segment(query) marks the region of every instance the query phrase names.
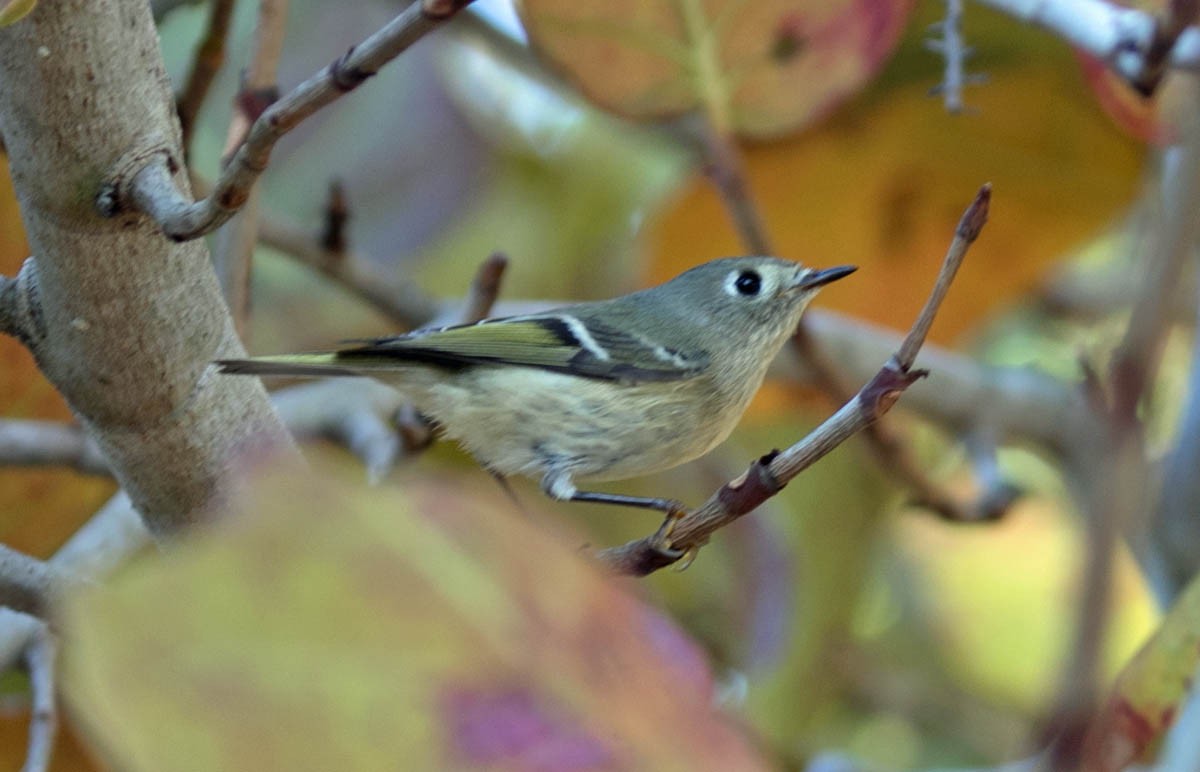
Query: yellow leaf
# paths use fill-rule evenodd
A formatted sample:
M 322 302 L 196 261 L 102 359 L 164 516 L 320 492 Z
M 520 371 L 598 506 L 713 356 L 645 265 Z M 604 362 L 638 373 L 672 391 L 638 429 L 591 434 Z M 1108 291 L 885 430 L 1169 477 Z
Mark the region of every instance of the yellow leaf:
M 0 27 L 11 25 L 23 18 L 33 10 L 37 4 L 37 0 L 11 0 L 0 9 Z
M 1103 771 L 1123 769 L 1158 740 L 1174 721 L 1183 701 L 1191 691 L 1200 655 L 1200 576 L 1197 576 L 1179 597 L 1157 630 L 1120 673 L 1098 721 L 1091 732 L 1086 746 L 1091 762 L 1089 768 Z
M 401 492 L 346 482 L 344 475 L 320 465 L 303 479 L 275 478 L 258 488 L 247 505 L 248 516 L 131 568 L 108 587 L 73 600 L 67 611 L 66 684 L 74 705 L 121 769 L 635 769 L 764 768 L 741 736 L 712 710 L 712 682 L 700 650 L 662 616 L 644 606 L 578 553 L 579 540 L 553 536 L 513 511 L 509 501 L 464 490 L 462 483 L 430 478 Z
M 1005 57 L 1004 51 L 1027 43 L 1018 24 L 984 18 L 992 26 L 970 31 L 970 42 L 993 55 L 977 57 L 990 76 L 988 83 L 967 93 L 968 113 L 950 116 L 926 92 L 938 77 L 938 61 L 909 42 L 875 89 L 817 128 L 793 139 L 746 147 L 748 181 L 778 255 L 818 266 L 851 263 L 861 267 L 856 275 L 824 290 L 816 302 L 874 322 L 905 330 L 921 308 L 962 211 L 983 182 L 994 183 L 992 212 L 933 328 L 933 339 L 946 342 L 1029 290 L 1052 262 L 1106 225 L 1134 197 L 1143 153 L 1141 146 L 1112 127 L 1099 110 L 1065 47 Z M 656 260 L 648 280 L 661 281 L 701 261 L 745 251 L 711 183 L 699 176 L 660 216 L 648 236 Z

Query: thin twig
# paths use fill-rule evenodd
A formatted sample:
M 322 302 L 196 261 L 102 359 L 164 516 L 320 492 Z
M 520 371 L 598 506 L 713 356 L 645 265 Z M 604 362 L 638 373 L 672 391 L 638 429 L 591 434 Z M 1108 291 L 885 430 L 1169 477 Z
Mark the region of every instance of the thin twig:
M 478 268 L 469 290 L 458 319 L 458 324 L 471 324 L 488 317 L 495 304 L 499 294 L 503 277 L 508 265 L 508 257 L 500 252 L 494 252 Z
M 1164 67 L 1193 71 L 1200 70 L 1200 29 L 1193 25 L 1174 31 L 1147 12 L 1101 0 L 978 0 L 984 4 L 1022 20 L 1042 27 L 1061 37 L 1073 46 L 1099 59 L 1137 88 L 1145 89 L 1156 85 L 1155 70 Z
M 657 535 L 601 551 L 598 557 L 617 572 L 636 575 L 648 574 L 691 554 L 705 543 L 715 531 L 752 510 L 773 495 L 802 471 L 889 410 L 906 388 L 926 373 L 913 368 L 915 357 L 924 341 L 948 285 L 986 220 L 990 197 L 990 185 L 984 185 L 963 215 L 945 259 L 936 285 L 922 312 L 896 353 L 857 394 L 830 418 L 805 438 L 781 453 L 773 452 L 754 462 L 744 474 L 722 487 L 697 509 L 689 512 L 673 524 L 669 532 L 670 548 L 680 554 L 665 550 Z
M 288 10 L 288 0 L 259 0 L 258 13 L 250 57 L 227 132 L 226 156 L 244 142 L 248 131 L 278 95 L 277 77 L 279 61 L 282 53 Z M 252 179 L 247 186 L 245 199 L 237 213 L 222 226 L 214 241 L 213 260 L 239 336 L 243 341 L 247 340 L 251 303 L 250 282 L 253 253 L 258 241 L 260 188 Z
M 296 437 L 325 437 L 343 444 L 362 460 L 367 470 L 369 480 L 376 483 L 390 472 L 402 452 L 408 450 L 403 443 L 403 437 L 389 421 L 404 404 L 404 398 L 396 391 L 375 380 L 366 378 L 347 379 L 331 378 L 280 389 L 272 394 L 273 401 L 282 419 Z
M 697 129 L 686 126 L 699 135 L 706 173 L 713 182 L 745 248 L 755 254 L 774 254 L 768 233 L 745 178 L 742 156 L 730 138 L 721 134 L 709 121 Z M 973 519 L 973 510 L 961 506 L 926 475 L 902 439 L 882 421 L 865 427 L 864 436 L 881 467 L 901 481 L 911 490 L 917 502 L 948 519 L 959 520 Z M 845 403 L 850 397 L 850 390 L 843 385 L 839 368 L 826 357 L 813 338 L 808 321 L 802 318 L 793 337 L 793 346 L 811 369 L 818 387 L 836 403 Z
M 914 385 L 906 394 L 905 407 L 955 434 L 967 436 L 980 424 L 995 432 L 998 441 L 1020 440 L 1035 443 L 1054 455 L 1064 455 L 1095 420 L 1081 392 L 1073 385 L 1030 367 L 996 367 L 982 364 L 972 358 L 928 343 L 922 350 L 922 364 L 932 371 L 931 377 Z M 825 350 L 837 352 L 839 368 L 859 382 L 869 379 L 882 361 L 901 344 L 900 334 L 826 309 L 809 309 L 804 318 L 813 336 Z M 817 375 L 798 357 L 781 357 L 773 364 L 774 377 L 818 384 Z
M 718 191 L 743 245 L 754 255 L 775 255 L 759 209 L 754 200 L 745 176 L 744 163 L 741 155 L 731 138 L 722 134 L 710 122 L 706 122 L 694 131 L 699 135 L 704 172 L 712 181 Z
M 178 8 L 188 5 L 193 5 L 197 4 L 202 0 L 151 0 L 150 4 L 155 21 L 160 22 L 167 15 Z
M 194 54 L 191 68 L 183 89 L 177 101 L 177 108 L 182 134 L 182 147 L 188 152 L 199 112 L 225 60 L 225 47 L 235 0 L 213 0 L 205 33 Z
M 0 465 L 17 466 L 32 466 L 55 465 L 68 466 L 84 473 L 109 475 L 111 471 L 102 454 L 88 435 L 77 425 L 38 420 L 0 419 Z
M 945 109 L 953 115 L 967 110 L 963 97 L 963 91 L 966 86 L 986 83 L 988 79 L 984 73 L 967 73 L 966 64 L 974 50 L 965 41 L 962 32 L 963 0 L 946 0 L 946 13 L 944 19 L 931 27 L 941 35 L 924 41 L 926 48 L 940 54 L 945 62 L 942 82 L 930 89 L 930 96 L 942 96 Z
M 1099 274 L 1090 272 L 1071 272 L 1055 278 L 1039 289 L 1037 301 L 1047 314 L 1085 322 L 1095 321 L 1107 316 L 1127 311 L 1135 304 L 1139 284 L 1131 279 L 1134 269 L 1130 264 Z M 1166 314 L 1173 324 L 1191 324 L 1195 322 L 1195 293 L 1198 287 L 1194 275 L 1189 273 L 1179 277 L 1179 283 L 1172 291 L 1167 301 Z
M 321 248 L 331 255 L 343 256 L 348 247 L 347 224 L 350 218 L 350 212 L 344 186 L 339 179 L 330 182 L 325 210 L 324 222 L 319 241 Z
M 225 153 L 230 154 L 244 142 L 251 127 L 278 94 L 278 67 L 282 54 L 289 4 L 289 0 L 259 0 L 258 12 L 249 61 L 243 74 L 241 92 L 235 100 L 235 108 L 227 133 Z M 259 95 L 270 94 L 272 98 L 264 103 L 257 100 Z
M 134 554 L 150 544 L 151 537 L 141 518 L 123 491 L 112 498 L 49 559 L 48 564 L 57 572 L 73 581 L 85 582 L 98 580 L 125 562 Z M 32 643 L 42 625 L 36 618 L 0 607 L 0 673 L 7 672 Z
M 1111 604 L 1112 575 L 1117 542 L 1131 526 L 1145 527 L 1134 518 L 1144 510 L 1148 488 L 1144 428 L 1137 412 L 1158 370 L 1169 325 L 1167 306 L 1185 261 L 1192 256 L 1200 231 L 1194 214 L 1200 202 L 1200 122 L 1193 117 L 1200 102 L 1200 90 L 1189 83 L 1189 117 L 1183 128 L 1183 142 L 1163 155 L 1162 209 L 1164 217 L 1145 260 L 1144 282 L 1121 343 L 1110 366 L 1106 387 L 1096 391 L 1098 425 L 1068 460 L 1070 477 L 1078 501 L 1089 514 L 1085 563 L 1081 579 L 1083 586 L 1071 657 L 1064 670 L 1055 709 L 1045 732 L 1052 741 L 1050 751 L 1054 769 L 1076 769 L 1081 765 L 1085 734 L 1095 717 L 1097 668 Z
M 1197 11 L 1200 5 L 1196 0 L 1170 0 L 1163 14 L 1157 17 L 1153 37 L 1146 52 L 1142 69 L 1129 80 L 1131 84 L 1142 96 L 1150 96 L 1156 91 L 1168 69 L 1168 60 L 1180 36 L 1197 17 Z
M 56 703 L 56 665 L 57 643 L 54 633 L 44 625 L 40 625 L 25 653 L 26 666 L 30 676 L 31 708 L 28 748 L 22 772 L 48 772 L 58 726 Z
M 1175 444 L 1165 459 L 1161 492 L 1150 529 L 1152 548 L 1161 562 L 1160 571 L 1150 573 L 1161 604 L 1164 609 L 1194 575 L 1200 562 L 1200 520 L 1195 516 L 1200 510 L 1200 487 L 1195 482 L 1196 469 L 1200 469 L 1200 333 L 1194 336 L 1187 398 L 1177 430 Z M 1200 326 L 1200 293 L 1197 293 L 1195 322 Z
M 965 62 L 969 52 L 962 39 L 961 24 L 963 9 L 963 0 L 945 0 L 946 10 L 944 19 L 934 25 L 941 37 L 924 41 L 927 48 L 938 53 L 943 57 L 945 65 L 942 83 L 934 88 L 933 93 L 942 95 L 944 106 L 947 112 L 954 114 L 961 112 L 964 106 L 962 92 L 966 81 Z
M 414 329 L 426 324 L 440 313 L 441 305 L 413 283 L 401 278 L 397 272 L 384 270 L 375 260 L 356 252 L 331 253 L 322 248 L 316 236 L 300 227 L 264 217 L 260 224 L 260 236 L 263 244 L 301 262 L 318 271 L 361 298 L 406 329 Z
M 370 481 L 379 482 L 391 470 L 402 455 L 411 455 L 430 447 L 434 437 L 433 428 L 400 393 L 372 379 L 364 378 L 326 379 L 277 391 L 271 396 L 283 421 L 297 436 L 323 436 L 344 444 L 365 463 Z M 464 302 L 445 319 L 435 317 L 431 325 L 473 323 L 488 316 L 499 293 L 508 258 L 495 252 L 481 263 Z
M 43 618 L 48 610 L 50 597 L 63 580 L 62 575 L 47 563 L 0 544 L 0 604 L 15 611 Z
M 1123 417 L 1133 418 L 1138 403 L 1157 370 L 1171 322 L 1169 308 L 1185 264 L 1200 234 L 1200 225 L 1192 209 L 1181 208 L 1200 199 L 1200 141 L 1171 147 L 1163 156 L 1163 224 L 1152 233 L 1151 258 L 1143 261 L 1143 283 L 1123 338 L 1114 356 L 1109 375 L 1116 409 Z M 1200 140 L 1200 130 L 1191 131 Z
M 178 196 L 167 196 L 163 201 L 151 204 L 146 201 L 146 195 L 131 191 L 122 202 L 153 216 L 166 235 L 178 242 L 198 238 L 223 224 L 246 202 L 252 185 L 266 168 L 275 143 L 303 120 L 357 87 L 426 34 L 451 18 L 472 0 L 422 0 L 406 8 L 389 23 L 317 74 L 274 103 L 254 122 L 245 140 L 223 170 L 210 195 L 194 203 L 179 205 Z M 144 175 L 138 174 L 132 179 L 132 188 L 143 184 Z

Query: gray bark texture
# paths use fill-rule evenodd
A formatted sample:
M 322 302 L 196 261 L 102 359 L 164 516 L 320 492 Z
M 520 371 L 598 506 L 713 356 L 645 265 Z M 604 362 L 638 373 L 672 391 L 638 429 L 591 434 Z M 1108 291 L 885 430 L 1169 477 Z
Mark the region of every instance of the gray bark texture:
M 224 378 L 214 374 L 209 361 L 244 355 L 202 242 L 171 243 L 147 217 L 130 211 L 104 218 L 96 204 L 158 153 L 169 160 L 178 188 L 190 196 L 186 179 L 175 159 L 182 158 L 172 95 L 149 6 L 145 0 L 56 0 L 42 3 L 25 19 L 0 31 L 0 124 L 33 258 L 22 269 L 15 288 L 0 294 L 14 300 L 0 316 L 33 352 L 43 372 L 65 398 L 108 459 L 116 476 L 156 537 L 165 536 L 221 510 L 243 452 L 294 447 L 256 379 Z

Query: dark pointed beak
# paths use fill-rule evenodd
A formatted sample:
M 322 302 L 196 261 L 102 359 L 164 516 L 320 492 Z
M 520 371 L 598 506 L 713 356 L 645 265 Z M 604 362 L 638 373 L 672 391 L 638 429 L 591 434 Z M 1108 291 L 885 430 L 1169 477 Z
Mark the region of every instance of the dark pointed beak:
M 849 275 L 857 270 L 857 266 L 845 265 L 821 270 L 812 270 L 802 275 L 791 287 L 795 290 L 813 290 Z

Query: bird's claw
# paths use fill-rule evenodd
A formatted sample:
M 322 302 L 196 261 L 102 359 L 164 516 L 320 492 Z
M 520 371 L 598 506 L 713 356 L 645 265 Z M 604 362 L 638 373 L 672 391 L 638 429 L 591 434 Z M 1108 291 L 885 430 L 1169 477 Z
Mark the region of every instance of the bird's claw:
M 663 522 L 655 533 L 650 537 L 649 544 L 653 550 L 671 563 L 677 562 L 686 559 L 684 566 L 685 569 L 694 558 L 695 549 L 680 550 L 672 544 L 671 537 L 678 522 L 687 515 L 688 511 L 681 503 L 669 509 Z

